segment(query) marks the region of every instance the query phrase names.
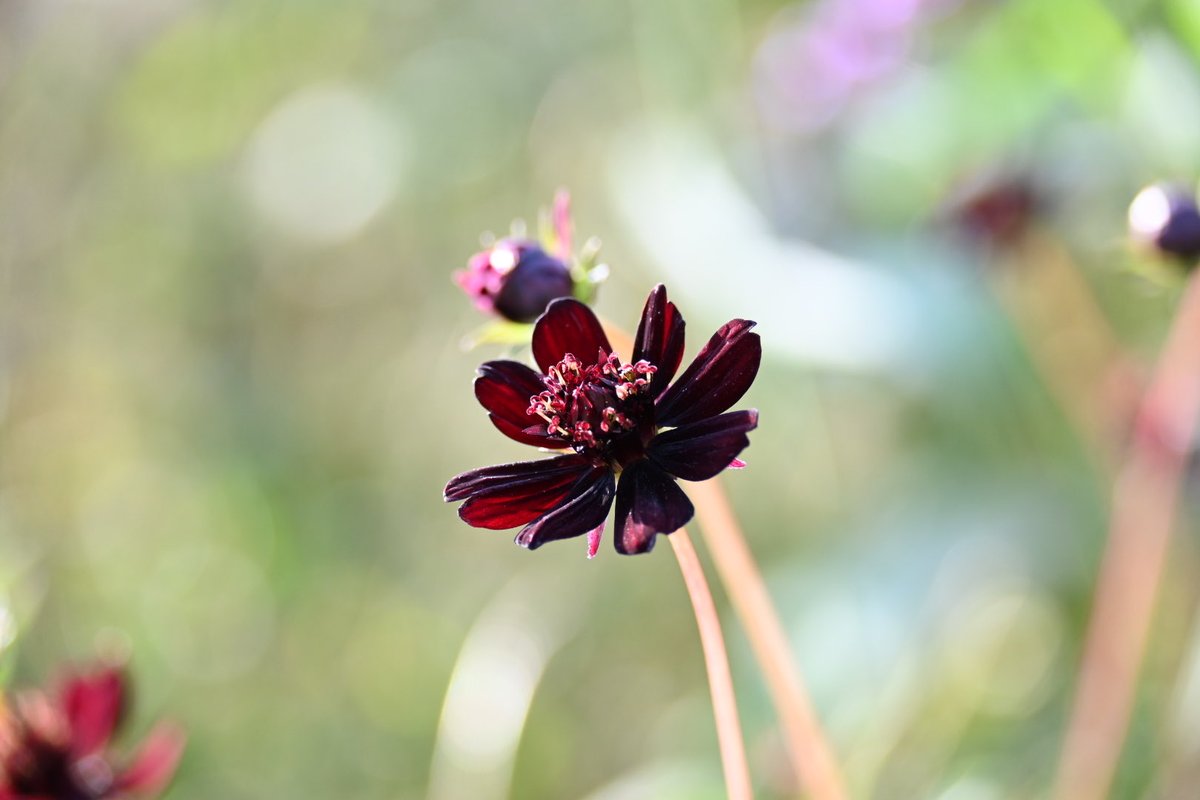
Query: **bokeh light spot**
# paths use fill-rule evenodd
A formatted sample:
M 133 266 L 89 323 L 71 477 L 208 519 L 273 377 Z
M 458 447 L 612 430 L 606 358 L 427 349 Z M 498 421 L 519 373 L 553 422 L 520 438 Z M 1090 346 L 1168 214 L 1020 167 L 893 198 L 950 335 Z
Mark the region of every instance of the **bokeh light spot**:
M 262 217 L 290 238 L 307 243 L 336 243 L 353 237 L 375 218 L 395 193 L 404 155 L 399 124 L 364 92 L 350 85 L 328 84 L 306 88 L 286 98 L 260 125 L 247 152 L 244 168 L 245 186 L 253 205 Z
M 145 577 L 142 615 L 149 637 L 177 674 L 196 680 L 217 682 L 233 678 L 252 668 L 262 656 L 274 637 L 275 613 L 273 598 L 261 569 L 238 551 L 214 546 L 192 545 L 180 548 L 168 554 L 153 572 Z

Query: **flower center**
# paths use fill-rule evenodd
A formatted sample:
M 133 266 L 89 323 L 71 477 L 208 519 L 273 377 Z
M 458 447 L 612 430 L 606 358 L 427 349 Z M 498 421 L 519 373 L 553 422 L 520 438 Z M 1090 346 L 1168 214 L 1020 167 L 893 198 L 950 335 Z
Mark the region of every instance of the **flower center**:
M 642 359 L 634 364 L 622 363 L 616 355 L 607 353 L 601 349 L 595 364 L 586 365 L 570 352 L 543 377 L 547 389 L 531 398 L 526 414 L 539 417 L 545 422 L 547 433 L 562 440 L 580 454 L 600 457 L 617 467 L 624 466 L 642 453 L 646 433 L 653 434 L 653 402 L 648 388 L 658 367 Z

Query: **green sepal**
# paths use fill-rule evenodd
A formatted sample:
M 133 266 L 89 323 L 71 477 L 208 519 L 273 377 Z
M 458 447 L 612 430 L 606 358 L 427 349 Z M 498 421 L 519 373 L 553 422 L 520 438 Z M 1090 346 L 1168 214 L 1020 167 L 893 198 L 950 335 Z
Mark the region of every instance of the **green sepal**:
M 1180 290 L 1186 282 L 1188 275 L 1191 271 L 1191 267 L 1178 259 L 1163 257 L 1144 256 L 1131 258 L 1126 264 L 1125 271 L 1161 289 L 1174 290 Z
M 461 344 L 462 348 L 468 351 L 485 344 L 516 345 L 528 345 L 532 339 L 533 323 L 522 323 L 501 319 L 493 319 L 463 337 Z
M 588 305 L 594 302 L 599 285 L 605 281 L 609 274 L 608 266 L 599 262 L 599 253 L 602 244 L 597 237 L 590 237 L 584 244 L 578 256 L 573 259 L 571 266 L 571 275 L 574 287 L 572 296 Z

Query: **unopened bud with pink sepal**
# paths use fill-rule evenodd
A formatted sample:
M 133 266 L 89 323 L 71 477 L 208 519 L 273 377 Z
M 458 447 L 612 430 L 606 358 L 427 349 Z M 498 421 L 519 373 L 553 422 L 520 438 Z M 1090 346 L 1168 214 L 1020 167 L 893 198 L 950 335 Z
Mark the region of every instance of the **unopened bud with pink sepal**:
M 1130 234 L 1136 243 L 1153 250 L 1162 255 L 1185 262 L 1190 267 L 1200 256 L 1200 210 L 1194 193 L 1178 185 L 1160 183 L 1145 187 L 1132 201 L 1128 213 Z
M 468 260 L 467 268 L 454 273 L 455 281 L 481 311 L 494 315 L 501 320 L 523 326 L 533 322 L 553 300 L 565 297 L 591 301 L 597 284 L 607 275 L 607 269 L 596 264 L 598 242 L 592 239 L 585 243 L 580 253 L 573 252 L 573 235 L 569 197 L 564 190 L 556 195 L 553 210 L 541 212 L 538 239 L 526 237 L 522 223 L 514 223 L 512 235 L 492 242 Z M 479 341 L 507 338 L 492 330 L 479 337 Z M 521 328 L 519 334 L 527 340 L 529 331 Z M 501 330 L 500 334 L 515 332 Z

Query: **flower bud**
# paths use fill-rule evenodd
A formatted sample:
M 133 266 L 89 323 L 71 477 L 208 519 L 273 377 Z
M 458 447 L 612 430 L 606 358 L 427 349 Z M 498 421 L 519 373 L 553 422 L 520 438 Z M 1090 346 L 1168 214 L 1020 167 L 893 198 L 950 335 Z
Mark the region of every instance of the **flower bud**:
M 1153 248 L 1165 255 L 1189 262 L 1200 257 L 1200 214 L 1194 194 L 1179 186 L 1168 184 L 1156 184 L 1143 189 L 1131 203 L 1128 215 L 1131 236 L 1140 243 Z
M 569 268 L 563 261 L 548 254 L 534 240 L 510 239 L 501 240 L 470 258 L 467 269 L 456 273 L 455 280 L 481 310 L 494 313 L 508 320 L 525 323 L 534 321 L 554 299 L 573 296 L 574 284 Z

